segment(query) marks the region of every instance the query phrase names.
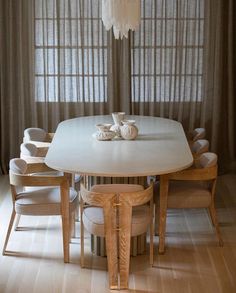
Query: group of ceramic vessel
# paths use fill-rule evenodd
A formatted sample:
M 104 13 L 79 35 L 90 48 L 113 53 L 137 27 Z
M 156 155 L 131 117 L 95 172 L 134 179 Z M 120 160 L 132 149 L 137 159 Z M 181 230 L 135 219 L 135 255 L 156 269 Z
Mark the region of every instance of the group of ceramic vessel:
M 116 137 L 117 138 L 128 140 L 133 140 L 137 137 L 138 133 L 138 129 L 136 125 L 135 124 L 135 120 L 125 120 L 125 113 L 123 112 L 115 112 L 111 114 L 114 122 L 114 125 L 106 123 L 96 124 L 96 126 L 98 130 L 95 136 L 97 140 L 110 140 Z

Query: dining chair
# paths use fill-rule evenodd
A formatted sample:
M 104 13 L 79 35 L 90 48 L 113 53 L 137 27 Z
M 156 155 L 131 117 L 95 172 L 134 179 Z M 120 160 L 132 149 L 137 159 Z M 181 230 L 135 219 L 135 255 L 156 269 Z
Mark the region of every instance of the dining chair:
M 81 220 L 81 266 L 84 267 L 84 228 L 91 234 L 102 237 L 105 237 L 108 263 L 109 280 L 110 288 L 113 289 L 118 288 L 123 289 L 128 288 L 128 284 L 130 257 L 130 247 L 131 237 L 143 234 L 150 228 L 150 264 L 153 265 L 153 187 L 152 183 L 146 190 L 141 185 L 129 184 L 107 184 L 95 185 L 88 191 L 82 183 L 80 192 Z M 120 283 L 118 286 L 118 266 L 120 275 Z M 118 263 L 118 253 L 119 255 L 119 266 Z M 119 249 L 116 247 L 118 242 Z
M 20 158 L 24 159 L 27 163 L 43 163 L 49 147 L 37 147 L 35 144 L 27 142 L 28 143 L 22 143 L 20 147 L 21 152 L 20 153 Z M 72 187 L 78 192 L 80 188 L 80 181 L 82 177 L 78 174 L 72 174 L 70 182 Z M 46 171 L 34 174 L 34 175 L 49 176 L 49 175 L 56 176 L 63 176 L 63 172 L 55 170 L 51 169 L 53 170 L 47 171 Z M 18 215 L 16 220 L 15 223 L 15 231 L 17 228 L 19 223 L 20 217 L 20 215 Z M 77 213 L 79 216 L 79 203 L 77 209 Z M 76 219 L 78 219 L 78 216 L 76 216 Z
M 187 136 L 188 140 L 193 142 L 199 139 L 204 139 L 206 135 L 206 132 L 205 128 L 201 127 L 197 128 L 196 128 L 188 133 Z
M 220 246 L 223 246 L 223 242 L 220 231 L 214 202 L 215 198 L 215 194 L 217 175 L 217 155 L 211 152 L 207 152 L 200 155 L 198 159 L 195 161 L 195 165 L 191 168 L 185 170 L 172 173 L 168 175 L 169 184 L 168 189 L 168 194 L 167 209 L 207 208 L 208 210 L 217 235 Z M 159 198 L 158 187 L 155 193 L 157 206 L 156 209 L 156 218 L 159 219 L 160 209 L 159 204 Z
M 205 139 L 199 139 L 195 141 L 194 141 L 192 145 L 191 146 L 191 151 L 193 155 L 194 159 L 198 158 L 201 154 L 209 151 L 209 141 Z
M 37 147 L 35 144 L 31 143 L 27 142 L 29 143 L 22 143 L 20 147 L 21 152 L 20 153 L 20 158 L 24 159 L 27 163 L 37 163 L 44 162 L 45 158 L 46 155 L 49 148 L 50 147 Z M 77 174 L 74 174 L 74 176 L 72 176 L 72 183 L 74 188 L 78 191 L 79 189 L 79 183 L 81 179 L 81 175 Z M 44 175 L 54 173 L 54 175 L 61 175 L 64 173 L 59 171 L 54 170 L 52 171 L 44 173 Z
M 29 142 L 25 142 L 20 145 L 20 157 L 29 163 L 31 162 L 33 163 L 40 162 L 44 162 L 45 157 L 48 151 L 49 147 L 38 147 L 34 144 Z
M 73 188 L 69 188 L 69 181 L 67 175 L 59 176 L 47 176 L 37 175 L 37 172 L 45 172 L 53 170 L 42 163 L 35 163 L 27 164 L 27 162 L 19 158 L 15 158 L 10 161 L 10 166 L 9 175 L 13 206 L 12 207 L 12 212 L 3 249 L 3 255 L 6 255 L 6 249 L 12 228 L 14 221 L 16 215 L 41 216 L 49 216 L 60 215 L 62 218 L 62 228 L 66 220 L 62 212 L 61 206 L 65 204 L 65 199 L 67 195 L 67 191 L 69 190 L 69 200 L 70 222 L 71 231 L 73 230 L 74 220 L 74 215 L 78 202 L 78 194 Z M 68 263 L 68 256 L 65 255 L 66 247 L 65 241 L 68 231 L 63 228 L 63 237 L 64 261 Z M 22 187 L 27 187 L 26 189 Z
M 20 147 L 20 157 L 29 163 L 45 162 L 44 161 L 44 160 L 50 146 L 50 145 L 45 147 L 40 145 L 41 146 L 38 146 L 32 142 L 24 142 L 26 143 L 22 143 Z M 79 191 L 80 185 L 80 181 L 82 177 L 80 174 L 73 174 L 71 181 L 72 186 L 78 191 Z M 63 173 L 55 170 L 54 170 L 55 175 L 60 175 Z
M 23 142 L 27 142 L 31 141 L 38 142 L 46 142 L 50 143 L 51 142 L 54 135 L 54 133 L 49 133 L 45 131 L 45 130 L 41 128 L 32 127 L 30 128 L 26 128 L 24 131 L 24 133 Z

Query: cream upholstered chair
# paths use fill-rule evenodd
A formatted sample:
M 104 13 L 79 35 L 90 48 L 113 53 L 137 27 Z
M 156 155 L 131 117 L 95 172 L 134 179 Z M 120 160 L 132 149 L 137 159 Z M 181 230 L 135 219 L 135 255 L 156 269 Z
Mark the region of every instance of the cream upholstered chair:
M 128 288 L 129 265 L 130 259 L 130 245 L 131 237 L 143 234 L 150 228 L 150 264 L 153 265 L 153 187 L 152 185 L 145 189 L 142 186 L 133 184 L 106 184 L 102 185 L 94 185 L 89 192 L 82 184 L 80 192 L 81 198 L 81 266 L 84 267 L 84 227 L 91 234 L 105 238 L 108 261 L 108 265 L 110 288 Z M 117 278 L 117 272 L 118 268 L 117 261 L 118 254 L 117 249 L 117 238 L 118 236 L 119 250 L 120 284 L 118 287 Z M 117 237 L 117 230 L 120 232 Z
M 21 152 L 20 153 L 20 157 L 29 163 L 45 162 L 44 161 L 45 157 L 50 146 L 45 147 L 43 146 L 36 146 L 38 145 L 31 142 L 24 142 L 26 143 L 22 143 L 20 147 Z M 80 174 L 74 174 L 74 176 L 72 176 L 72 185 L 78 192 L 80 184 L 81 176 Z M 55 175 L 61 175 L 62 173 L 57 171 L 53 171 L 55 172 Z
M 68 177 L 64 176 L 40 176 L 35 174 L 38 172 L 50 171 L 51 169 L 44 164 L 38 163 L 27 164 L 23 159 L 15 158 L 10 161 L 10 169 L 9 174 L 13 205 L 12 212 L 5 242 L 3 248 L 3 254 L 5 254 L 7 245 L 14 221 L 16 214 L 23 215 L 39 216 L 60 215 L 62 216 L 62 224 L 64 220 L 61 210 L 61 204 L 63 204 L 65 193 L 69 187 Z M 78 202 L 78 197 L 77 192 L 71 188 L 69 190 L 69 199 L 70 219 L 71 229 L 73 228 L 74 220 L 74 215 Z M 63 242 L 64 252 L 66 248 L 64 242 L 66 233 L 70 232 L 63 229 Z M 22 187 L 27 187 L 27 189 L 22 189 Z M 64 254 L 64 260 L 67 261 Z
M 20 157 L 29 163 L 31 162 L 33 163 L 40 162 L 44 162 L 45 157 L 48 151 L 49 147 L 38 147 L 34 144 L 29 142 L 24 142 L 26 143 L 22 143 L 20 147 Z
M 181 171 L 173 173 L 168 175 L 169 183 L 168 194 L 167 209 L 190 208 L 207 208 L 211 216 L 212 222 L 215 227 L 220 246 L 223 246 L 223 240 L 222 240 L 218 223 L 214 201 L 217 175 L 217 156 L 215 153 L 207 152 L 202 154 L 195 162 L 195 166 L 191 168 Z M 159 207 L 157 203 L 156 215 L 157 219 L 159 216 Z
M 28 128 L 24 130 L 24 134 L 23 141 L 24 142 L 34 141 L 35 143 L 38 142 L 42 142 L 49 143 L 51 142 L 54 135 L 54 133 L 49 133 L 44 130 L 45 129 L 39 128 Z
M 194 159 L 198 158 L 201 154 L 209 151 L 209 141 L 205 139 L 199 139 L 195 141 L 194 141 L 192 145 L 191 146 L 191 151 L 193 155 Z
M 24 159 L 27 163 L 37 163 L 44 162 L 46 154 L 47 154 L 49 147 L 44 147 L 35 145 L 34 143 L 26 142 L 27 143 L 22 143 L 20 147 L 20 158 Z M 74 174 L 71 178 L 71 186 L 73 187 L 78 191 L 79 191 L 80 185 L 81 175 L 77 174 Z M 45 175 L 62 176 L 63 172 L 52 170 L 53 171 L 41 172 L 40 175 Z M 17 222 L 16 220 L 17 226 L 19 221 L 19 216 Z
M 48 151 L 49 147 L 37 146 L 38 145 L 30 142 L 26 142 L 21 144 L 20 149 L 20 158 L 24 159 L 27 163 L 43 163 L 45 159 L 45 157 Z M 82 177 L 80 174 L 73 174 L 73 176 L 71 176 L 71 186 L 78 192 L 80 188 L 80 181 Z M 42 172 L 38 175 L 44 176 L 43 175 L 47 176 L 49 175 L 58 176 L 62 176 L 63 172 L 52 170 L 53 171 Z M 20 217 L 17 217 L 17 219 L 15 227 L 17 227 Z M 79 211 L 78 209 L 77 213 L 78 215 Z M 79 205 L 78 208 L 79 210 Z
M 196 128 L 192 131 L 187 134 L 187 137 L 190 142 L 194 142 L 199 139 L 204 139 L 206 135 L 206 132 L 205 128 L 199 127 L 200 128 Z
M 45 157 L 49 148 L 50 147 L 37 147 L 35 144 L 31 143 L 22 143 L 20 147 L 21 152 L 20 153 L 20 157 L 26 161 L 28 163 L 35 163 L 44 162 Z M 81 177 L 79 174 L 75 174 L 72 179 L 74 186 L 76 190 L 79 190 L 79 183 L 81 179 Z M 51 171 L 50 173 L 54 172 L 55 175 L 62 175 L 62 172 L 61 172 L 54 170 L 55 171 Z M 48 172 L 45 173 L 48 174 Z

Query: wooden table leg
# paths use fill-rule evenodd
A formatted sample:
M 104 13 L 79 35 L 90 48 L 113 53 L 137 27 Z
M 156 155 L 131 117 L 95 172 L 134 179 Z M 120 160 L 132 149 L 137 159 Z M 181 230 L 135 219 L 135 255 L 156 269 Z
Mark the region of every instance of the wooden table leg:
M 70 223 L 69 204 L 69 183 L 70 182 L 66 181 L 61 185 L 61 205 L 62 223 L 63 241 L 64 261 L 66 263 L 70 262 L 69 261 L 69 251 L 70 231 Z
M 164 253 L 165 247 L 165 241 L 166 221 L 167 206 L 168 188 L 168 175 L 161 175 L 160 178 L 160 205 L 159 224 L 159 252 L 160 254 Z

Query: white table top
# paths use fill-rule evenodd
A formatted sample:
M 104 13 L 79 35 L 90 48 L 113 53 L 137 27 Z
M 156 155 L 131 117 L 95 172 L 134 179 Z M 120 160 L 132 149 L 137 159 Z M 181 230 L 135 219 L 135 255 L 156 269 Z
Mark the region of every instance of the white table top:
M 48 166 L 57 170 L 74 173 L 79 173 L 83 175 L 114 177 L 131 177 L 166 174 L 187 168 L 192 164 L 193 158 L 181 124 L 178 122 L 168 119 L 145 116 L 126 116 L 125 119 L 134 119 L 139 130 L 139 134 L 136 140 L 124 140 L 98 141 L 91 135 L 97 131 L 95 124 L 100 123 L 112 123 L 112 118 L 110 114 L 106 116 L 93 116 L 76 118 L 64 121 L 59 124 L 48 152 L 45 161 Z

